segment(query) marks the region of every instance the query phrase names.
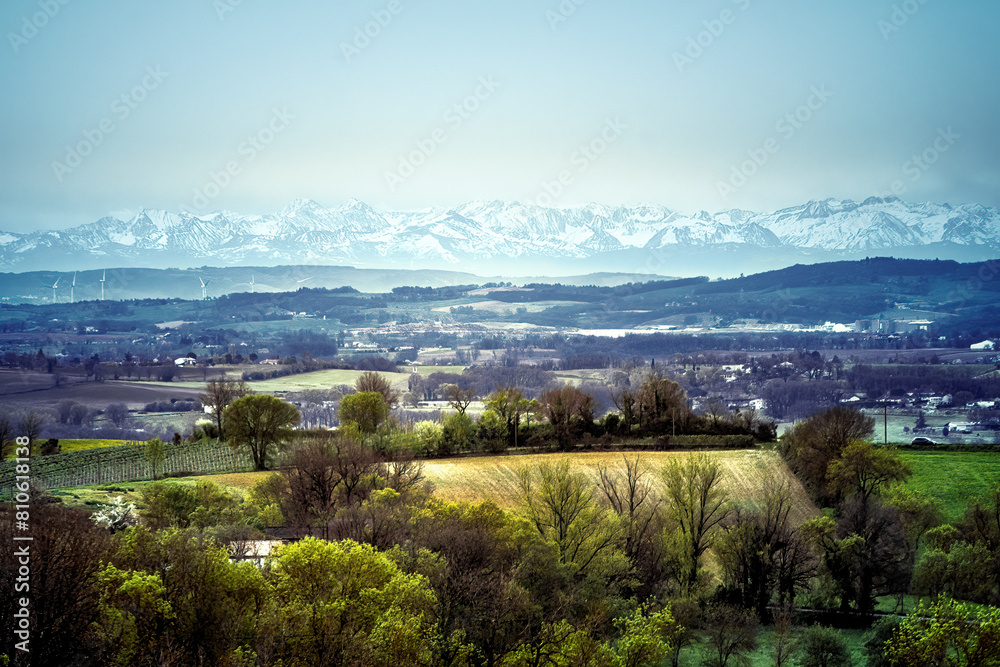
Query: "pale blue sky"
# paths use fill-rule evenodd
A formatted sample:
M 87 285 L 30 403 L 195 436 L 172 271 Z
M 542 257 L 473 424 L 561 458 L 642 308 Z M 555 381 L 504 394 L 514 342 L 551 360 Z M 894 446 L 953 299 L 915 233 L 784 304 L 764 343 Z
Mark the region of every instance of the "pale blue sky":
M 565 180 L 553 204 L 658 202 L 685 212 L 739 208 L 770 210 L 825 197 L 861 199 L 896 188 L 904 199 L 1000 205 L 1000 91 L 998 84 L 1000 4 L 983 0 L 838 0 L 715 0 L 697 3 L 593 0 L 384 0 L 378 2 L 226 0 L 10 1 L 0 9 L 4 37 L 0 66 L 5 93 L 0 134 L 0 230 L 21 232 L 90 222 L 106 214 L 148 207 L 205 212 L 220 208 L 251 214 L 277 210 L 296 198 L 312 198 L 332 208 L 354 197 L 386 210 L 455 205 L 477 198 L 548 202 L 544 184 Z M 374 37 L 344 51 L 367 24 Z M 67 147 L 90 148 L 77 162 Z M 910 160 L 927 151 L 933 165 Z M 595 141 L 591 155 L 577 151 Z M 380 12 L 385 27 L 371 23 Z

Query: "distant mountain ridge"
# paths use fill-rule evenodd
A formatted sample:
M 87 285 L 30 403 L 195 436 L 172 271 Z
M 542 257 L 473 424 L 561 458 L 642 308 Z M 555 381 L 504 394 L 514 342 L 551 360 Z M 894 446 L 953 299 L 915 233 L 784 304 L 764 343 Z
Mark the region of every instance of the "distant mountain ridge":
M 476 201 L 452 208 L 380 212 L 355 199 L 331 210 L 311 200 L 297 200 L 279 212 L 262 215 L 244 215 L 223 211 L 200 215 L 144 209 L 128 221 L 110 217 L 70 229 L 22 234 L 0 232 L 0 270 L 35 269 L 85 270 L 107 266 L 230 266 L 296 264 L 347 264 L 360 267 L 435 268 L 501 273 L 507 268 L 535 266 L 534 273 L 544 273 L 545 265 L 574 266 L 587 259 L 587 270 L 636 270 L 645 259 L 649 272 L 679 274 L 669 266 L 673 258 L 700 257 L 698 274 L 731 274 L 738 269 L 726 258 L 742 252 L 761 259 L 765 269 L 802 261 L 824 261 L 875 254 L 973 260 L 1000 255 L 1000 209 L 971 204 L 907 203 L 893 197 L 861 201 L 827 199 L 767 213 L 738 210 L 687 215 L 659 205 L 611 206 L 596 204 L 566 208 L 546 208 L 514 202 Z M 703 264 L 712 259 L 723 262 L 726 272 Z

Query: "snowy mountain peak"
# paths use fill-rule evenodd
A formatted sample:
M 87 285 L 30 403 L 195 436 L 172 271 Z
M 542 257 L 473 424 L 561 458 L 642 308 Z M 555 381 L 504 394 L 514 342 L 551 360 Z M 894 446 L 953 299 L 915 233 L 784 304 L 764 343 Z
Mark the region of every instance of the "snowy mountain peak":
M 144 208 L 127 222 L 113 217 L 67 230 L 0 235 L 0 270 L 20 266 L 85 267 L 87 263 L 139 265 L 181 255 L 194 265 L 213 264 L 291 263 L 426 266 L 467 264 L 474 271 L 488 261 L 502 264 L 513 260 L 571 261 L 604 259 L 606 267 L 634 268 L 634 254 L 670 248 L 686 251 L 717 248 L 766 250 L 768 255 L 893 252 L 909 248 L 915 253 L 933 257 L 940 247 L 973 249 L 985 256 L 1000 254 L 1000 210 L 979 205 L 910 204 L 893 197 L 872 197 L 860 202 L 832 199 L 818 200 L 768 213 L 736 209 L 710 214 L 704 210 L 688 216 L 661 205 L 612 206 L 597 203 L 553 209 L 511 201 L 481 200 L 454 206 L 403 212 L 381 212 L 354 198 L 331 210 L 310 199 L 297 199 L 277 213 L 248 215 L 219 211 L 198 216 Z
M 286 216 L 304 213 L 326 213 L 327 209 L 312 199 L 302 198 L 298 198 L 294 200 L 277 215 L 282 216 Z

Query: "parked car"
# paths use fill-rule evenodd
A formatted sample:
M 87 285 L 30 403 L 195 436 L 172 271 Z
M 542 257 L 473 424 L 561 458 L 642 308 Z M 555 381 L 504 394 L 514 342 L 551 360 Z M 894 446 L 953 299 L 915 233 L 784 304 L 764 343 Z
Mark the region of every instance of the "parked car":
M 936 442 L 926 437 L 915 437 L 911 442 L 912 445 L 935 445 Z

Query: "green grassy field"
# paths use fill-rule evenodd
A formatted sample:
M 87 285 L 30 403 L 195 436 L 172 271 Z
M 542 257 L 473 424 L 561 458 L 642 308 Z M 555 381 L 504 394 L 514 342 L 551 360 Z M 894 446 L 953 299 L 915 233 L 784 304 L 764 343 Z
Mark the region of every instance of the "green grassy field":
M 992 485 L 1000 484 L 1000 453 L 986 452 L 951 452 L 907 451 L 903 450 L 901 454 L 914 473 L 906 485 L 940 501 L 946 521 L 952 522 L 960 519 L 968 505 L 977 497 L 987 492 Z
M 764 627 L 758 636 L 758 648 L 747 655 L 749 662 L 745 664 L 749 667 L 770 667 L 774 664 L 773 651 L 774 631 L 772 627 Z M 866 630 L 843 629 L 838 631 L 845 640 L 850 651 L 851 663 L 854 667 L 861 667 L 867 664 L 863 652 Z M 706 651 L 712 647 L 704 643 L 684 647 L 680 654 L 680 665 L 699 665 L 707 655 Z M 798 665 L 803 657 L 801 653 L 796 653 L 791 663 L 786 664 Z M 731 659 L 730 664 L 739 664 L 735 659 Z M 801 632 L 805 628 L 799 627 L 797 632 Z

